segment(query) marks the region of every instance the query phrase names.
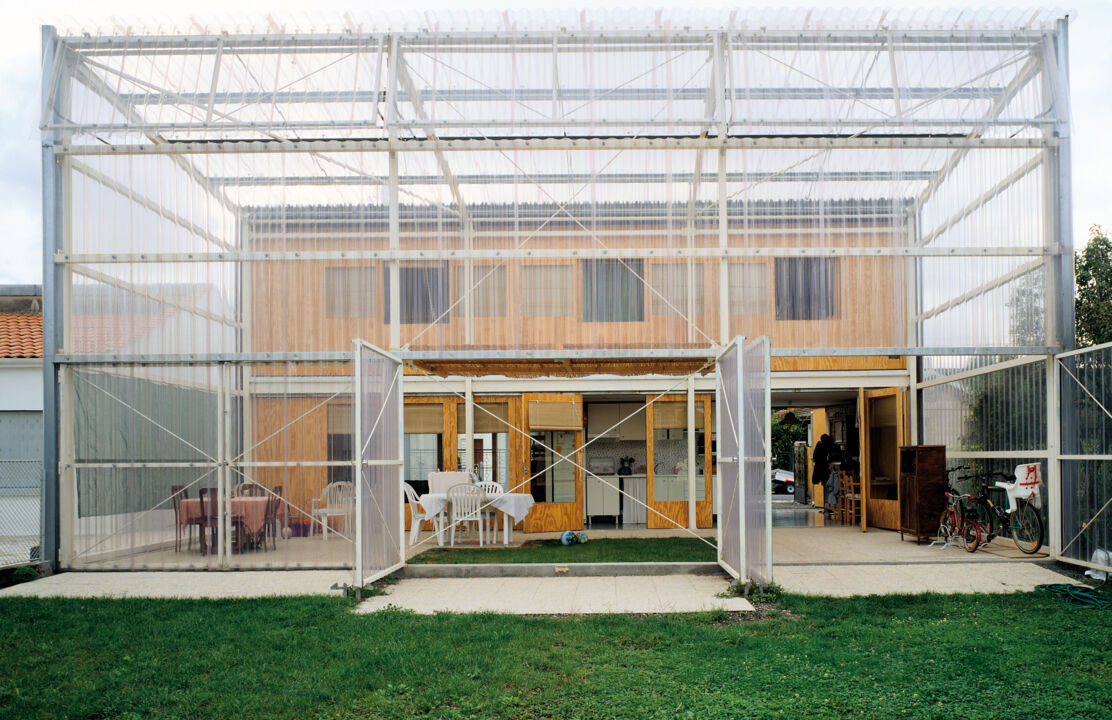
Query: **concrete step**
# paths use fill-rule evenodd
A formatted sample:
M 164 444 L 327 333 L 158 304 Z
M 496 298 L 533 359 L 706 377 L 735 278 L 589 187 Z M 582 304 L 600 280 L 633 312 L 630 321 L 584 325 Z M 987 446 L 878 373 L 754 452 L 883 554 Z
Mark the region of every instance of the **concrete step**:
M 582 577 L 621 576 L 715 575 L 727 577 L 721 567 L 715 562 L 617 562 L 613 563 L 523 563 L 435 564 L 408 564 L 397 573 L 402 578 L 484 578 L 507 577 L 548 577 L 559 576 Z

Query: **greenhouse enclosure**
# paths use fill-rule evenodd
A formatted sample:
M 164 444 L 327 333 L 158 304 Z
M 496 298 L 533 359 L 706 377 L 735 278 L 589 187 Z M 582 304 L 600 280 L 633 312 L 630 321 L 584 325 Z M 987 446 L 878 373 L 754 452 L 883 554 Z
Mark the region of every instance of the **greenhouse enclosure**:
M 1106 447 L 1095 415 L 1083 421 L 1099 437 L 1067 458 L 1057 410 L 1085 393 L 1054 355 L 1074 346 L 1067 20 L 1043 13 L 941 14 L 706 13 L 679 11 L 620 16 L 562 13 L 427 17 L 388 24 L 345 17 L 329 27 L 198 27 L 182 32 L 43 28 L 43 132 L 48 532 L 45 554 L 67 568 L 364 567 L 370 576 L 398 562 L 408 517 L 397 475 L 422 492 L 430 472 L 462 469 L 536 501 L 518 528 L 527 533 L 590 527 L 743 528 L 750 547 L 728 549 L 750 568 L 771 566 L 766 523 L 724 503 L 729 486 L 737 497 L 768 495 L 744 482 L 746 465 L 768 468 L 768 431 L 747 421 L 757 397 L 722 399 L 721 357 L 739 337 L 770 339 L 768 405 L 785 406 L 822 395 L 898 419 L 872 443 L 945 443 L 953 460 L 1041 461 L 1054 551 L 1083 530 L 1066 555 L 1107 546 L 1107 514 L 1088 522 L 1109 494 Z M 744 455 L 726 453 L 723 410 L 732 409 Z M 980 385 L 1007 388 L 985 400 Z

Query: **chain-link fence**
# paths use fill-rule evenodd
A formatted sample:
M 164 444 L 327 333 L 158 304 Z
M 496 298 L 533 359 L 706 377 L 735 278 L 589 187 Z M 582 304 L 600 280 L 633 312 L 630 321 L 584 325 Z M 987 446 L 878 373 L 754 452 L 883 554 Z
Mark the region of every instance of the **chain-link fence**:
M 41 557 L 40 549 L 42 541 L 41 512 L 43 477 L 43 462 L 39 460 L 18 460 L 0 459 L 0 568 L 39 562 Z

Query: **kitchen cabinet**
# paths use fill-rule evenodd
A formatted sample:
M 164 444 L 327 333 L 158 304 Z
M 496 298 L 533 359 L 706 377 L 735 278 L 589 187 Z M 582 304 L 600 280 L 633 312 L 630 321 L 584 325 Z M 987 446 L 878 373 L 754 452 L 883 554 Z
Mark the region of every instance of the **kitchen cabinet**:
M 687 492 L 689 479 L 687 474 L 654 474 L 654 502 L 687 501 Z M 696 501 L 704 501 L 706 493 L 704 475 L 696 475 Z
M 608 403 L 603 404 L 595 403 L 587 406 L 587 431 L 589 439 L 600 437 L 618 439 L 620 430 L 614 426 L 620 418 L 619 412 L 620 404 Z
M 643 408 L 643 403 L 594 403 L 587 406 L 587 430 L 589 439 L 600 437 L 629 441 L 642 441 L 646 439 L 645 417 L 644 412 L 637 412 Z M 638 413 L 632 417 L 627 417 L 634 413 Z
M 618 475 L 608 475 L 597 478 L 588 476 L 586 480 L 585 514 L 589 524 L 591 516 L 612 516 L 617 523 L 621 508 L 619 487 L 620 479 Z

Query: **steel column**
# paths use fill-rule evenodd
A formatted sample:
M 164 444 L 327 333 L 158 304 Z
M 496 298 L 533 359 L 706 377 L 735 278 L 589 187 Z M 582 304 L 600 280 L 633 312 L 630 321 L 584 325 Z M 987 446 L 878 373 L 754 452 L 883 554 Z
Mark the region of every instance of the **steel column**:
M 62 322 L 64 275 L 63 267 L 54 263 L 53 252 L 64 249 L 63 212 L 65 201 L 63 194 L 63 158 L 56 155 L 55 146 L 60 139 L 55 131 L 44 130 L 41 141 L 43 224 L 43 361 L 44 463 L 43 491 L 40 511 L 42 544 L 39 558 L 53 569 L 57 569 L 59 533 L 59 407 L 58 398 L 59 366 L 55 360 L 65 327 Z M 59 120 L 59 98 L 68 94 L 68 83 L 52 93 L 49 78 L 53 77 L 56 64 L 64 60 L 55 53 L 60 48 L 56 28 L 45 25 L 42 29 L 42 57 L 43 74 L 42 97 L 44 116 L 54 122 Z M 44 106 L 53 99 L 52 107 Z

